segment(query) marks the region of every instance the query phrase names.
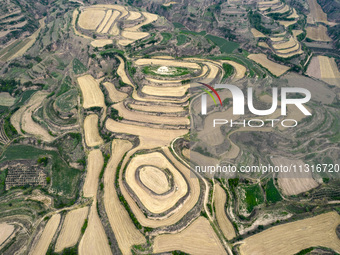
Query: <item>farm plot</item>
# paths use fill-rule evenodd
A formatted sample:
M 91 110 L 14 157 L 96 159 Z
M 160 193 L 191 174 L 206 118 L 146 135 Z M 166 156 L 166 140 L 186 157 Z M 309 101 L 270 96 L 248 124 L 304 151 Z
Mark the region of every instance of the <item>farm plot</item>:
M 83 196 L 86 197 L 91 197 L 96 196 L 97 192 L 99 175 L 103 167 L 104 161 L 104 159 L 102 153 L 99 149 L 91 150 L 88 156 L 87 168 L 87 172 L 85 181 L 83 189 Z
M 234 228 L 232 224 L 228 218 L 226 214 L 226 201 L 227 197 L 225 192 L 223 188 L 219 185 L 215 185 L 215 202 L 216 216 L 218 224 L 222 231 L 224 236 L 229 240 L 233 239 L 236 236 Z
M 198 200 L 200 193 L 200 188 L 199 183 L 197 178 L 192 178 L 190 170 L 181 163 L 175 158 L 167 147 L 163 147 L 163 151 L 165 155 L 169 160 L 182 174 L 187 182 L 190 189 L 190 193 L 188 197 L 184 202 L 183 205 L 177 208 L 175 213 L 167 217 L 160 220 L 156 219 L 147 218 L 144 213 L 144 212 L 140 210 L 136 203 L 130 195 L 126 189 L 122 180 L 122 174 L 120 175 L 119 184 L 122 188 L 121 190 L 124 197 L 141 225 L 153 228 L 171 225 L 174 224 L 184 217 L 196 204 Z M 127 155 L 133 155 L 133 150 Z M 141 146 L 140 148 L 145 148 Z
M 255 38 L 266 38 L 266 36 L 262 33 L 254 28 L 251 28 L 251 32 Z
M 154 153 L 139 155 L 133 158 L 127 167 L 125 174 L 126 181 L 129 186 L 132 190 L 137 196 L 141 202 L 150 212 L 157 213 L 161 213 L 166 211 L 175 205 L 188 191 L 188 187 L 185 180 L 178 170 L 159 152 L 154 152 Z M 164 196 L 154 196 L 140 185 L 136 179 L 136 170 L 141 166 L 152 166 L 156 167 L 160 169 L 168 169 L 171 173 L 173 177 L 174 185 L 177 188 Z M 168 186 L 169 184 L 165 185 Z
M 14 231 L 15 230 L 14 225 L 12 225 L 5 223 L 0 223 L 0 248 L 2 244 L 11 236 Z
M 235 71 L 236 71 L 235 76 L 234 74 L 233 80 L 236 81 L 241 79 L 245 77 L 245 74 L 247 70 L 246 67 L 240 64 L 233 61 L 223 60 L 222 59 L 221 63 L 226 63 L 233 66 Z
M 115 102 L 119 102 L 123 100 L 127 97 L 127 94 L 119 91 L 115 88 L 115 85 L 109 82 L 104 82 L 103 84 L 106 89 L 108 92 L 110 100 L 115 103 Z
M 105 209 L 111 226 L 114 233 L 119 246 L 123 254 L 131 254 L 131 246 L 135 244 L 143 244 L 146 240 L 144 237 L 136 228 L 127 212 L 119 200 L 114 186 L 115 180 L 116 170 L 119 163 L 121 159 L 126 152 L 132 148 L 132 144 L 128 141 L 124 140 L 118 140 L 116 139 L 112 141 L 111 157 L 105 170 L 104 175 L 104 195 L 103 197 Z
M 142 88 L 142 92 L 149 95 L 166 97 L 180 97 L 184 96 L 187 91 L 190 87 L 190 85 L 186 85 L 177 87 L 178 86 L 174 87 L 154 86 L 149 86 L 147 85 Z
M 0 95 L 0 105 L 3 106 L 12 106 L 15 102 L 15 98 L 11 96 L 8 92 L 1 92 Z
M 113 40 L 107 39 L 98 39 L 100 40 L 95 40 L 91 42 L 91 44 L 93 47 L 97 47 L 99 48 L 103 47 L 107 45 L 109 45 L 113 43 Z
M 134 20 L 138 19 L 143 15 L 139 12 L 135 11 L 129 11 L 129 15 L 127 19 L 125 20 Z
M 100 89 L 98 82 L 90 75 L 85 75 L 83 76 L 77 78 L 79 79 L 77 79 L 81 89 L 83 97 L 83 106 L 84 108 L 97 107 L 105 107 L 104 96 L 101 90 Z
M 190 123 L 189 119 L 185 117 L 176 117 L 160 116 L 150 115 L 144 114 L 140 112 L 136 112 L 130 111 L 123 106 L 125 105 L 121 102 L 114 105 L 112 107 L 119 111 L 119 115 L 123 117 L 125 119 L 131 120 L 139 122 L 152 123 L 160 124 L 175 125 L 189 125 Z
M 276 63 L 268 59 L 266 55 L 261 53 L 262 54 L 250 54 L 248 57 L 248 58 L 253 60 L 257 63 L 266 68 L 273 74 L 276 76 L 280 76 L 289 70 L 290 68 L 286 66 L 279 64 Z
M 110 9 L 111 10 L 107 10 L 104 18 L 98 27 L 96 31 L 99 33 L 101 33 L 104 28 L 109 20 L 112 14 L 112 10 Z
M 120 12 L 115 10 L 113 10 L 113 12 L 110 18 L 101 32 L 101 33 L 106 34 L 108 33 L 110 28 L 111 28 L 112 24 L 116 24 L 115 22 L 118 17 L 120 16 Z
M 166 192 L 170 189 L 170 184 L 166 175 L 161 169 L 151 166 L 145 166 L 140 168 L 139 175 L 140 181 L 150 190 L 157 194 L 162 194 Z
M 176 67 L 180 67 L 196 69 L 200 69 L 201 67 L 196 63 L 185 61 L 181 61 L 166 59 L 137 59 L 139 60 L 135 61 L 135 64 L 139 66 L 148 65 L 170 66 Z
M 175 113 L 184 112 L 184 111 L 183 107 L 177 106 L 158 105 L 147 105 L 133 104 L 129 104 L 129 107 L 136 110 L 144 112 L 150 112 L 157 113 L 155 112 L 164 113 Z
M 179 250 L 193 255 L 198 254 L 198 255 L 205 254 L 227 254 L 214 231 L 210 225 L 209 221 L 203 217 L 200 217 L 192 223 L 189 227 L 182 231 L 178 233 L 174 234 L 168 234 L 160 235 L 155 237 L 154 241 L 153 252 L 158 253 L 169 252 L 175 250 Z
M 55 252 L 60 252 L 65 248 L 71 247 L 75 245 L 77 243 L 81 233 L 81 229 L 84 223 L 84 222 L 88 215 L 88 207 L 84 207 L 82 208 L 73 210 L 67 213 L 66 217 L 63 224 L 61 231 L 57 240 L 55 248 Z
M 254 235 L 245 239 L 240 246 L 240 252 L 242 255 L 253 254 L 295 254 L 306 248 L 319 246 L 331 248 L 337 252 L 340 252 L 340 240 L 336 233 L 336 229 L 340 222 L 340 216 L 335 212 L 330 212 L 310 218 L 276 226 Z
M 85 137 L 86 145 L 90 147 L 99 146 L 97 145 L 103 144 L 104 140 L 100 137 L 98 127 L 98 115 L 94 114 L 92 114 L 85 117 L 84 124 Z
M 79 16 L 78 25 L 82 28 L 88 30 L 96 30 L 96 29 L 104 18 L 106 13 L 105 10 L 101 9 L 93 8 L 87 8 L 81 12 Z
M 307 33 L 307 37 L 315 41 L 323 41 L 328 42 L 333 40 L 327 35 L 327 29 L 326 27 L 322 25 L 318 25 L 317 27 L 313 26 L 310 26 L 306 28 Z
M 124 31 L 122 31 L 121 35 L 127 39 L 130 40 L 134 41 L 142 39 L 148 36 L 150 34 L 146 32 Z
M 30 252 L 29 254 L 34 255 L 45 255 L 51 242 L 56 231 L 59 225 L 61 216 L 59 215 L 61 214 L 56 214 L 51 217 L 51 218 L 46 225 L 41 236 L 40 237 L 37 244 L 35 246 Z
M 170 130 L 153 128 L 128 124 L 115 121 L 111 119 L 108 119 L 105 124 L 106 127 L 109 131 L 117 133 L 123 133 L 136 135 L 140 137 L 140 147 L 145 148 L 152 148 L 166 146 L 174 139 L 179 136 L 185 135 L 187 132 L 187 130 Z
M 338 69 L 337 65 L 334 58 L 330 58 L 325 56 L 318 56 L 320 66 L 321 78 L 324 81 L 332 85 L 336 85 L 340 87 L 340 73 Z
M 127 31 L 136 31 L 143 26 L 151 23 L 157 20 L 158 19 L 158 15 L 146 12 L 142 12 L 142 13 L 145 18 L 145 20 L 141 23 L 135 26 L 128 28 L 124 29 Z
M 273 44 L 273 48 L 277 50 L 284 49 L 286 49 L 294 47 L 297 43 L 293 37 L 290 37 L 289 40 L 284 42 L 278 43 Z
M 296 195 L 310 190 L 317 187 L 318 183 L 313 179 L 311 172 L 283 173 L 280 172 L 278 175 L 278 184 L 281 189 L 283 194 L 290 196 L 291 195 Z M 295 165 L 299 166 L 305 163 L 300 160 L 294 160 L 281 157 L 273 158 L 272 161 L 275 165 L 279 166 L 281 165 L 286 166 Z
M 310 14 L 314 22 L 320 22 L 326 24 L 328 24 L 327 18 L 327 14 L 323 12 L 322 8 L 321 7 L 317 2 L 316 0 L 308 0 L 308 4 L 310 9 Z
M 102 225 L 101 221 L 98 215 L 96 206 L 97 206 L 96 200 L 95 198 L 91 207 L 89 216 L 88 225 L 82 238 L 79 244 L 79 255 L 88 255 L 99 254 L 108 255 L 112 254 L 109 244 L 109 242 L 104 229 Z

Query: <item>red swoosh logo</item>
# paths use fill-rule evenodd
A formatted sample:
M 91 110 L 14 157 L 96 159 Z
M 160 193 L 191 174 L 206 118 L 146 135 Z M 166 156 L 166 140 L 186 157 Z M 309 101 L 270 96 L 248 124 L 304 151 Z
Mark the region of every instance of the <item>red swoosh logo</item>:
M 214 93 L 218 98 L 221 105 L 222 107 L 223 105 L 221 99 L 219 95 L 215 89 L 211 86 L 207 84 L 199 82 L 197 82 L 207 87 L 214 92 Z

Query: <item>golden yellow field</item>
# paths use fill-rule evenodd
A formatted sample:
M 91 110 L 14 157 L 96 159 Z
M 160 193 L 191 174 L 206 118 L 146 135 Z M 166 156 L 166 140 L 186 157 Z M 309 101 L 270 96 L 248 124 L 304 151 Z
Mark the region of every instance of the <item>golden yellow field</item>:
M 340 251 L 340 240 L 337 236 L 336 231 L 337 226 L 340 224 L 340 216 L 335 212 L 330 212 L 310 218 L 280 225 L 270 228 L 258 234 L 256 234 L 243 240 L 240 249 L 241 255 L 256 254 L 295 254 L 306 248 L 319 246 L 331 248 L 332 249 L 339 253 Z
M 291 48 L 297 44 L 297 43 L 293 37 L 290 37 L 289 40 L 281 43 L 277 43 L 273 44 L 273 48 L 278 50 L 279 49 L 284 49 Z
M 96 30 L 96 29 L 99 25 L 105 16 L 106 12 L 105 11 L 101 9 L 92 8 L 88 8 L 81 12 L 81 13 L 79 17 L 78 23 L 81 28 L 89 30 Z
M 254 28 L 251 28 L 251 32 L 255 38 L 262 38 L 260 37 L 265 38 L 267 37 L 265 35 Z
M 160 96 L 167 97 L 165 96 L 172 97 L 180 97 L 184 96 L 187 91 L 190 87 L 190 85 L 176 86 L 172 87 L 156 86 L 151 86 L 147 85 L 142 88 L 142 92 L 149 95 Z
M 15 98 L 11 96 L 8 92 L 1 92 L 0 95 L 0 105 L 5 106 L 12 106 L 15 102 Z
M 322 25 L 318 25 L 317 27 L 313 26 L 310 26 L 306 28 L 307 33 L 307 37 L 313 40 L 318 41 L 324 41 L 328 42 L 333 40 L 327 35 L 327 29 L 326 27 Z
M 287 28 L 292 25 L 298 22 L 295 20 L 291 21 L 279 20 L 279 24 L 285 26 L 283 27 Z
M 258 42 L 258 46 L 265 48 L 270 49 L 269 45 L 265 42 Z
M 236 236 L 234 228 L 232 224 L 228 218 L 226 214 L 226 199 L 227 197 L 225 192 L 223 188 L 218 184 L 216 185 L 215 186 L 215 194 L 214 201 L 216 212 L 216 217 L 218 224 L 220 227 L 222 231 L 224 236 L 229 240 L 233 239 Z
M 127 183 L 131 189 L 137 196 L 141 202 L 150 212 L 159 214 L 166 211 L 175 205 L 179 199 L 183 197 L 188 191 L 188 187 L 185 180 L 178 170 L 164 157 L 164 155 L 158 152 L 154 152 L 154 153 L 138 155 L 132 159 L 126 169 L 125 176 Z M 161 169 L 168 169 L 172 173 L 173 177 L 174 184 L 176 188 L 171 192 L 165 196 L 154 196 L 147 190 L 142 186 L 138 182 L 135 177 L 137 168 L 145 165 L 150 166 L 154 166 Z M 169 184 L 166 179 L 167 187 Z
M 122 31 L 121 35 L 124 37 L 129 40 L 133 40 L 133 41 L 142 39 L 148 36 L 150 34 L 146 32 L 130 31 Z
M 79 248 L 78 249 L 79 255 L 91 255 L 95 254 L 108 255 L 112 254 L 107 236 L 103 227 L 100 219 L 97 212 L 97 207 L 96 209 L 97 203 L 95 198 L 90 209 L 90 213 L 88 219 L 88 225 L 82 238 L 79 244 Z
M 119 11 L 113 10 L 113 12 L 110 18 L 103 29 L 102 29 L 101 33 L 106 34 L 108 33 L 110 28 L 112 25 L 112 23 L 113 25 L 118 17 L 119 17 L 120 13 Z
M 114 186 L 116 170 L 119 162 L 123 156 L 125 152 L 132 148 L 132 144 L 128 141 L 124 140 L 118 140 L 116 139 L 112 141 L 111 157 L 105 170 L 104 175 L 104 194 L 103 199 L 106 213 L 114 233 L 119 246 L 123 254 L 131 254 L 131 246 L 135 244 L 141 244 L 147 241 L 142 234 L 137 230 L 130 217 L 124 207 L 119 200 Z
M 135 20 L 141 17 L 143 15 L 139 12 L 135 11 L 130 11 L 129 14 L 128 18 L 125 20 Z
M 82 208 L 76 209 L 69 212 L 67 214 L 63 223 L 63 225 L 57 240 L 55 247 L 55 252 L 60 252 L 65 248 L 74 246 L 77 243 L 81 233 L 81 229 L 84 223 L 84 222 L 88 215 L 88 207 L 84 207 Z
M 79 79 L 77 79 L 81 89 L 83 97 L 83 106 L 86 110 L 86 108 L 95 107 L 105 107 L 104 96 L 101 90 L 97 81 L 90 75 L 85 75 L 83 76 L 77 78 Z
M 115 85 L 109 82 L 104 82 L 103 84 L 107 91 L 108 91 L 109 97 L 110 98 L 112 102 L 119 102 L 123 100 L 127 97 L 127 94 L 119 91 L 115 88 Z
M 118 103 L 112 106 L 114 108 L 119 111 L 119 115 L 123 117 L 124 119 L 131 120 L 138 122 L 152 123 L 170 125 L 189 125 L 190 123 L 189 119 L 185 117 L 160 116 L 143 114 L 145 113 L 131 111 L 125 108 L 123 103 Z
M 102 169 L 104 162 L 104 158 L 103 160 L 102 152 L 98 149 L 94 149 L 96 150 L 91 150 L 88 156 L 87 169 L 86 177 L 83 189 L 83 196 L 86 197 L 91 197 L 96 196 L 97 192 L 99 175 Z
M 98 27 L 96 31 L 99 33 L 101 33 L 104 28 L 109 20 L 112 14 L 112 10 L 110 9 L 111 10 L 107 10 L 104 18 Z
M 129 104 L 129 107 L 136 110 L 144 112 L 152 112 L 169 113 L 182 112 L 184 111 L 183 107 L 176 106 L 172 106 L 154 105 L 145 105 L 133 104 Z
M 182 206 L 177 208 L 175 213 L 167 217 L 160 220 L 158 219 L 147 218 L 137 205 L 126 189 L 122 181 L 122 173 L 120 176 L 119 184 L 121 188 L 122 193 L 132 210 L 139 222 L 144 226 L 155 228 L 157 227 L 166 226 L 174 224 L 184 217 L 190 209 L 191 210 L 195 205 L 199 197 L 200 192 L 200 188 L 199 184 L 198 179 L 193 177 L 188 168 L 186 167 L 175 158 L 167 147 L 163 147 L 163 151 L 165 155 L 169 160 L 182 174 L 186 180 L 190 189 L 190 193 L 188 198 L 184 201 Z M 138 149 L 146 148 L 145 146 L 141 146 L 136 148 L 132 151 L 127 154 L 127 158 L 132 155 Z
M 45 255 L 51 242 L 54 235 L 59 225 L 61 216 L 59 215 L 61 214 L 55 214 L 50 218 L 43 231 L 37 243 L 34 247 L 30 252 L 29 254 L 34 255 Z
M 280 76 L 289 70 L 290 68 L 286 66 L 279 64 L 276 63 L 268 59 L 266 55 L 261 53 L 262 54 L 251 54 L 247 57 L 253 60 L 262 66 L 266 68 L 272 73 L 276 76 Z
M 217 236 L 214 231 L 210 225 L 209 221 L 203 217 L 199 217 L 188 227 L 184 230 L 178 233 L 174 234 L 168 234 L 160 235 L 155 237 L 154 241 L 153 252 L 158 253 L 169 252 L 175 250 L 179 250 L 191 254 L 195 255 L 210 254 L 226 254 L 226 252 Z
M 170 189 L 170 186 L 167 177 L 164 172 L 160 169 L 153 166 L 144 166 L 140 168 L 139 176 L 140 180 L 146 187 L 152 191 L 157 194 L 162 194 L 166 192 Z
M 142 12 L 143 16 L 144 16 L 145 20 L 139 24 L 135 26 L 127 28 L 126 31 L 136 31 L 143 26 L 153 22 L 157 20 L 158 19 L 158 15 L 147 12 Z
M 84 121 L 84 125 L 85 137 L 86 145 L 90 147 L 99 146 L 97 145 L 103 144 L 104 140 L 100 137 L 98 127 L 98 115 L 94 114 L 87 115 Z
M 91 42 L 91 44 L 93 47 L 97 47 L 100 48 L 113 43 L 113 40 L 109 39 L 98 39 L 100 40 L 95 40 Z
M 108 119 L 105 124 L 106 128 L 111 132 L 122 133 L 133 134 L 139 136 L 141 141 L 141 145 L 145 148 L 152 148 L 164 146 L 168 145 L 174 139 L 179 136 L 186 134 L 189 131 L 185 130 L 167 130 L 134 125 L 118 122 L 111 119 Z
M 11 236 L 14 231 L 14 225 L 12 225 L 5 223 L 0 223 L 0 246 Z

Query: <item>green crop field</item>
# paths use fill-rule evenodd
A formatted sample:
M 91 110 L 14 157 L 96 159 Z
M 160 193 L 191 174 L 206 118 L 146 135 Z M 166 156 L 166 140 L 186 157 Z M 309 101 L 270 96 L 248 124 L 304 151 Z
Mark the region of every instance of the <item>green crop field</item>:
M 55 102 L 56 105 L 60 111 L 64 112 L 68 112 L 74 108 L 77 104 L 78 93 L 76 89 L 73 89 L 66 92 L 57 98 Z
M 73 70 L 75 74 L 81 74 L 87 71 L 87 69 L 81 61 L 76 58 L 73 61 Z
M 265 192 L 266 190 L 266 199 L 269 203 L 270 202 L 274 203 L 282 200 L 282 198 L 279 192 L 275 186 L 273 180 L 274 179 L 271 179 L 267 182 Z
M 161 34 L 163 38 L 161 42 L 161 44 L 165 44 L 172 38 L 172 34 L 170 33 L 162 32 Z
M 181 34 L 177 36 L 177 46 L 178 46 L 182 45 L 186 43 L 188 39 L 188 37 L 182 34 Z
M 205 37 L 210 40 L 216 45 L 220 48 L 222 54 L 223 53 L 231 53 L 240 46 L 239 45 L 239 44 L 235 42 L 232 42 L 220 37 L 214 36 L 209 34 L 205 36 Z
M 262 204 L 264 202 L 264 198 L 261 187 L 257 184 L 253 184 L 255 185 L 246 186 L 242 188 L 245 190 L 245 202 L 248 213 L 252 212 L 255 206 Z

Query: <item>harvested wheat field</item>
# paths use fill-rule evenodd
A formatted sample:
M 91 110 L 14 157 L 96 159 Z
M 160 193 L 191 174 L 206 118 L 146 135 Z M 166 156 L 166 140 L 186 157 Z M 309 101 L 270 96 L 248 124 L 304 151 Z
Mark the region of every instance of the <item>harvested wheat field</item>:
M 135 11 L 130 11 L 129 14 L 128 18 L 125 20 L 134 20 L 138 19 L 143 15 L 139 12 Z
M 46 225 L 40 237 L 38 242 L 29 254 L 36 255 L 45 255 L 48 250 L 48 248 L 59 225 L 61 217 L 60 214 L 54 214 L 50 219 Z
M 99 33 L 101 33 L 104 28 L 109 20 L 112 14 L 112 10 L 107 10 L 104 18 L 98 27 L 96 31 Z
M 121 35 L 126 38 L 126 39 L 135 41 L 138 40 L 142 39 L 150 35 L 148 34 L 150 33 L 144 32 L 126 31 L 122 31 Z
M 229 240 L 233 239 L 236 236 L 234 228 L 232 224 L 228 218 L 226 214 L 226 199 L 227 197 L 225 192 L 223 188 L 218 184 L 216 185 L 215 186 L 215 198 L 214 202 L 215 204 L 216 216 L 218 224 L 222 231 L 224 236 Z
M 108 255 L 112 254 L 107 236 L 103 227 L 100 219 L 97 212 L 97 207 L 96 209 L 97 203 L 95 198 L 90 209 L 90 213 L 88 219 L 88 225 L 82 238 L 79 244 L 78 250 L 80 255 L 94 255 L 92 254 Z
M 199 217 L 188 227 L 184 230 L 178 233 L 174 234 L 168 234 L 160 235 L 155 237 L 154 242 L 153 251 L 156 253 L 160 253 L 167 252 L 175 250 L 179 250 L 193 255 L 198 254 L 198 255 L 205 254 L 227 254 L 214 231 L 210 225 L 209 221 L 203 217 Z
M 103 199 L 106 213 L 118 244 L 123 254 L 131 254 L 131 246 L 135 244 L 141 244 L 146 242 L 146 240 L 142 234 L 137 230 L 130 217 L 124 207 L 119 200 L 114 186 L 116 170 L 119 163 L 121 159 L 126 152 L 132 148 L 132 144 L 128 141 L 124 140 L 118 140 L 116 139 L 112 141 L 111 157 L 105 170 L 104 177 L 104 192 Z
M 129 104 L 129 108 L 133 108 L 132 109 L 144 112 L 149 112 L 158 113 L 156 112 L 163 113 L 177 113 L 184 112 L 184 111 L 183 107 L 177 106 L 172 106 L 154 105 L 147 105 L 133 104 Z
M 109 45 L 113 43 L 113 40 L 107 39 L 98 39 L 100 40 L 95 40 L 91 42 L 91 44 L 93 47 L 97 47 L 99 48 L 103 47 L 107 45 Z
M 332 85 L 335 85 L 340 87 L 340 73 L 338 69 L 337 65 L 334 58 L 330 58 L 325 56 L 318 56 L 320 68 L 321 75 L 321 79 L 326 82 Z
M 187 184 L 185 180 L 179 171 L 159 152 L 152 153 L 140 155 L 135 156 L 130 162 L 126 169 L 125 176 L 126 182 L 142 203 L 150 212 L 158 214 L 166 211 L 172 207 L 188 192 L 188 188 Z M 174 185 L 177 188 L 165 196 L 154 196 L 146 189 L 136 180 L 136 170 L 141 166 L 152 166 L 161 169 L 168 169 L 171 173 L 173 177 Z M 166 188 L 169 184 L 168 181 L 164 175 L 166 182 Z
M 155 86 L 149 86 L 147 85 L 142 88 L 142 92 L 149 95 L 167 97 L 181 97 L 185 96 L 185 94 L 190 87 L 190 85 L 186 85 L 173 87 Z
M 101 90 L 100 89 L 98 82 L 90 75 L 85 75 L 83 76 L 77 78 L 79 79 L 77 79 L 81 89 L 83 97 L 83 106 L 84 108 L 97 107 L 105 107 L 104 96 Z
M 84 121 L 85 140 L 87 146 L 92 147 L 97 146 L 104 143 L 103 139 L 100 137 L 98 127 L 98 119 L 99 119 L 98 115 L 94 114 L 87 115 Z
M 109 82 L 104 82 L 103 84 L 106 89 L 108 92 L 110 100 L 115 103 L 124 100 L 127 96 L 127 94 L 119 91 L 116 89 L 115 85 Z
M 123 102 L 113 105 L 113 109 L 114 108 L 119 111 L 119 115 L 123 117 L 125 119 L 134 121 L 138 122 L 151 123 L 159 124 L 174 125 L 189 125 L 190 123 L 189 119 L 185 117 L 165 116 L 160 116 L 144 114 L 140 112 L 129 111 L 129 110 L 125 108 Z
M 278 183 L 280 188 L 285 195 L 296 195 L 310 190 L 317 187 L 318 183 L 313 179 L 311 172 L 283 173 L 280 172 L 278 175 Z M 300 166 L 298 165 L 304 166 L 304 162 L 301 160 L 295 160 L 281 157 L 277 157 L 272 159 L 272 161 L 275 165 L 280 166 L 280 165 L 287 166 L 293 165 Z
M 266 55 L 261 53 L 262 54 L 250 54 L 248 57 L 248 58 L 253 60 L 257 63 L 266 68 L 273 74 L 276 76 L 280 76 L 286 72 L 291 68 L 280 64 L 278 64 L 268 59 Z
M 171 60 L 165 59 L 139 59 L 135 61 L 135 64 L 139 66 L 148 65 L 156 65 L 165 66 L 182 67 L 196 69 L 200 69 L 201 67 L 196 63 L 184 61 Z
M 262 33 L 254 28 L 251 28 L 251 32 L 255 38 L 266 38 L 266 36 Z
M 88 156 L 87 169 L 86 177 L 83 189 L 83 196 L 86 197 L 91 197 L 96 196 L 97 192 L 99 175 L 102 169 L 104 162 L 104 158 L 103 160 L 102 152 L 98 149 L 97 149 L 90 151 L 90 152 Z
M 114 10 L 110 18 L 103 29 L 102 29 L 101 33 L 106 34 L 108 33 L 110 28 L 111 28 L 112 24 L 114 24 L 117 18 L 119 17 L 120 13 L 121 12 L 117 11 Z
M 165 155 L 169 160 L 182 174 L 187 182 L 190 189 L 190 193 L 188 198 L 183 202 L 182 206 L 177 207 L 176 213 L 170 215 L 165 218 L 162 218 L 162 220 L 149 218 L 146 217 L 143 211 L 141 211 L 134 200 L 126 189 L 122 179 L 122 172 L 119 178 L 119 184 L 121 188 L 122 193 L 132 210 L 139 222 L 144 226 L 153 228 L 171 225 L 174 224 L 184 217 L 195 205 L 197 203 L 200 193 L 200 188 L 198 178 L 193 178 L 191 171 L 174 157 L 168 148 L 164 146 L 163 151 Z M 127 154 L 127 158 L 133 155 L 135 150 L 145 148 L 145 146 L 140 146 L 135 149 Z
M 145 20 L 139 24 L 135 26 L 124 29 L 127 31 L 136 31 L 143 26 L 151 23 L 157 20 L 158 19 L 158 15 L 147 12 L 142 12 L 142 13 L 145 18 Z
M 122 40 L 118 40 L 118 44 L 122 46 L 126 46 L 134 42 L 135 41 L 131 40 L 124 39 Z
M 55 252 L 60 252 L 65 248 L 71 247 L 77 244 L 79 238 L 81 233 L 81 229 L 84 223 L 85 219 L 87 219 L 88 213 L 88 207 L 84 207 L 82 208 L 73 210 L 68 212 L 66 216 L 61 230 L 56 243 L 55 248 Z
M 12 225 L 5 223 L 0 223 L 0 246 L 11 236 L 14 231 L 14 225 Z
M 165 146 L 169 145 L 172 140 L 187 133 L 187 130 L 169 130 L 139 126 L 118 122 L 111 119 L 108 119 L 105 124 L 106 128 L 111 132 L 120 133 L 131 134 L 139 136 L 140 138 L 141 147 L 146 148 L 152 148 Z
M 322 25 L 318 25 L 317 27 L 313 26 L 310 26 L 306 28 L 307 33 L 307 37 L 313 40 L 318 41 L 323 41 L 328 42 L 333 40 L 327 35 L 327 27 L 326 27 Z
M 330 212 L 310 218 L 280 225 L 268 229 L 260 233 L 247 238 L 243 241 L 240 247 L 240 251 L 242 255 L 253 254 L 295 254 L 306 248 L 319 246 L 331 248 L 332 249 L 339 253 L 340 251 L 340 240 L 337 236 L 336 231 L 337 226 L 340 224 L 340 216 L 335 212 Z
M 0 95 L 0 105 L 3 106 L 12 106 L 15 102 L 15 98 L 11 96 L 8 92 L 1 92 Z
M 125 71 L 125 63 L 123 59 L 119 56 L 116 57 L 119 59 L 120 63 L 119 67 L 118 65 L 117 73 L 121 78 L 123 82 L 127 84 L 133 86 L 131 87 L 135 87 L 127 76 L 126 72 Z
M 279 22 L 278 20 L 279 24 L 284 26 L 286 30 L 289 26 L 290 26 L 298 22 L 296 20 L 290 21 L 279 20 Z
M 322 8 L 321 7 L 317 2 L 317 0 L 308 0 L 308 4 L 310 9 L 310 14 L 315 22 L 321 22 L 327 24 L 328 24 L 327 18 L 327 14 L 323 12 Z
M 269 45 L 265 42 L 258 42 L 258 46 L 265 48 L 270 49 Z
M 96 30 L 96 29 L 104 18 L 106 13 L 104 10 L 92 8 L 88 8 L 86 9 L 80 13 L 79 17 L 78 24 L 81 28 L 89 30 Z
M 162 170 L 153 166 L 144 166 L 140 168 L 139 175 L 140 181 L 150 190 L 157 194 L 162 194 L 166 192 L 170 189 L 170 184 L 166 175 Z
M 273 48 L 277 50 L 281 49 L 285 49 L 294 47 L 297 43 L 293 37 L 290 37 L 288 41 L 280 42 L 282 43 L 277 43 L 273 44 Z

